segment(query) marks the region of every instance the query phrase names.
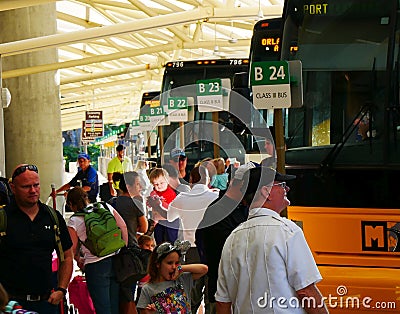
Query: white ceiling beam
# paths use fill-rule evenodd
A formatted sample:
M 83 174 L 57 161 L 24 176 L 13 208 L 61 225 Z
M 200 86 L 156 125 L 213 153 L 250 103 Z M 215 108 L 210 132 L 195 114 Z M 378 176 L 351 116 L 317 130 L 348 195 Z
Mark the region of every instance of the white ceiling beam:
M 214 7 L 221 7 L 225 5 L 217 0 L 204 0 L 204 2 L 209 4 L 213 6 Z
M 140 82 L 146 77 L 142 76 L 141 77 L 130 79 L 111 81 L 110 82 L 84 85 L 77 87 L 72 87 L 66 88 L 66 86 L 61 86 L 60 88 L 62 96 L 64 96 L 70 94 L 89 91 L 92 91 L 96 89 L 102 89 L 115 86 L 129 85 L 134 84 Z
M 131 33 L 132 34 L 128 34 L 131 40 L 134 39 L 135 39 L 143 46 L 153 46 L 148 42 L 144 42 L 139 36 L 139 35 Z M 115 24 L 117 24 L 117 22 L 115 18 L 108 13 L 107 12 L 106 10 L 101 9 L 101 13 L 106 17 L 112 22 Z M 121 48 L 116 50 L 118 50 L 123 51 L 127 49 L 125 48 L 119 47 Z M 109 42 L 110 41 L 112 41 L 108 38 L 104 39 Z M 160 52 L 160 56 L 162 56 L 163 57 L 163 52 Z M 136 61 L 140 64 L 140 60 L 134 60 Z M 116 48 L 115 45 L 114 47 Z M 165 55 L 164 57 L 165 58 Z
M 201 1 L 197 0 L 181 0 L 181 2 L 191 5 L 195 6 L 193 7 L 199 6 L 200 3 L 201 5 Z
M 130 4 L 125 4 L 124 3 L 125 7 L 117 7 L 104 4 L 97 2 L 96 7 L 105 9 L 106 10 L 114 12 L 117 14 L 128 17 L 125 19 L 132 20 L 129 18 L 137 19 L 141 19 L 149 17 L 146 13 L 136 9 Z M 155 15 L 163 15 L 171 13 L 169 10 L 154 8 L 153 7 L 153 11 L 157 14 Z
M 169 44 L 130 50 L 107 55 L 102 55 L 81 59 L 62 62 L 29 67 L 30 68 L 24 68 L 13 70 L 3 72 L 3 79 L 33 74 L 67 68 L 109 61 L 115 60 L 120 58 L 124 58 L 143 55 L 163 51 L 172 51 L 178 49 L 213 48 L 216 44 L 220 46 L 226 45 L 226 40 L 217 40 L 216 42 L 212 40 L 210 41 L 198 42 L 194 43 L 190 42 L 178 43 L 173 43 Z M 250 46 L 250 39 L 238 39 L 237 43 L 229 44 L 233 46 L 231 47 Z
M 145 71 L 149 70 L 158 69 L 162 67 L 161 65 L 157 64 L 143 64 L 134 66 L 131 67 L 119 68 L 111 70 L 98 72 L 99 73 L 90 73 L 85 75 L 81 75 L 67 79 L 62 80 L 62 84 L 66 84 L 79 82 L 96 79 L 114 76 L 125 74 L 129 74 L 137 72 Z
M 61 85 L 60 88 L 62 95 L 63 95 L 85 91 L 96 89 L 108 88 L 108 87 L 125 85 L 132 84 L 145 81 L 153 80 L 160 81 L 161 83 L 162 75 L 162 74 L 158 75 L 154 75 L 152 74 L 146 73 L 146 75 L 137 77 L 135 78 L 118 80 L 114 80 L 109 82 L 101 83 L 97 83 L 93 84 L 83 85 L 79 87 L 68 87 L 64 85 Z
M 107 108 L 114 109 L 114 111 L 118 111 L 129 112 L 132 108 L 132 112 L 135 107 L 134 105 L 129 105 L 130 99 L 133 97 L 129 95 L 125 95 L 121 98 L 113 98 L 109 97 L 108 100 L 96 102 L 93 104 L 92 100 L 87 101 L 77 102 L 74 107 L 73 104 L 65 108 L 61 107 L 61 112 L 63 116 L 76 116 L 79 112 L 83 112 L 87 110 L 93 109 L 95 104 L 96 109 L 105 109 Z M 119 103 L 126 106 L 114 106 Z
M 56 0 L 1 0 L 0 3 L 0 11 L 3 11 L 17 9 L 22 8 L 39 5 L 48 3 L 52 2 L 56 2 Z
M 177 49 L 178 47 L 176 43 L 169 44 L 152 47 L 148 47 L 139 49 L 134 49 L 130 50 L 107 55 L 102 55 L 81 59 L 62 62 L 29 67 L 30 68 L 25 68 L 7 71 L 3 72 L 3 79 L 20 76 L 34 74 L 43 72 L 56 70 L 66 68 L 87 65 L 93 63 L 97 63 L 115 60 L 115 59 L 124 58 L 149 54 L 159 51 L 171 51 Z
M 100 38 L 134 32 L 147 30 L 157 28 L 167 27 L 179 24 L 194 22 L 204 19 L 209 19 L 211 22 L 215 20 L 236 18 L 253 17 L 258 14 L 258 8 L 235 8 L 231 9 L 217 8 L 213 9 L 209 8 L 197 8 L 191 11 L 174 13 L 162 16 L 156 16 L 145 19 L 114 25 L 97 28 L 93 28 L 64 34 L 57 34 L 41 37 L 28 39 L 7 43 L 0 44 L 0 54 L 4 57 L 12 55 L 25 53 L 38 50 L 58 47 L 75 43 L 84 42 Z M 264 11 L 264 16 L 277 16 L 282 13 L 282 5 L 277 5 L 268 7 L 268 12 Z
M 106 99 L 114 97 L 118 95 L 124 97 L 128 96 L 132 92 L 133 88 L 132 88 L 124 87 L 126 88 L 115 89 L 107 91 L 98 92 L 85 94 L 77 96 L 62 98 L 61 97 L 60 102 L 62 109 L 67 108 L 69 107 L 67 106 L 72 106 L 78 101 L 93 101 L 95 102 L 101 99 Z
M 179 12 L 183 11 L 183 9 L 176 5 L 175 5 L 169 1 L 163 0 L 157 0 L 157 3 L 175 12 Z
M 107 26 L 98 28 L 94 28 L 61 34 L 57 34 L 0 44 L 0 54 L 4 57 L 12 55 L 25 53 L 43 49 L 58 47 L 75 43 L 80 43 L 101 38 L 113 36 L 117 36 L 121 34 L 147 30 L 157 28 L 167 27 L 172 25 L 191 22 L 207 18 L 212 14 L 212 8 L 199 8 L 189 12 L 191 13 L 185 12 L 174 13 L 162 16 L 157 16 L 125 23 Z
M 132 5 L 145 13 L 150 17 L 154 17 L 158 15 L 160 15 L 154 11 L 138 1 L 128 0 Z M 187 36 L 176 26 L 174 26 L 178 24 L 173 24 L 166 28 L 173 33 L 176 37 L 183 41 L 188 40 Z M 180 13 L 183 10 L 179 10 Z M 191 12 L 189 11 L 183 11 L 186 12 Z M 168 15 L 170 14 L 165 14 Z
M 113 120 L 122 118 L 127 115 L 131 114 L 133 116 L 134 114 L 140 106 L 140 101 L 138 105 L 134 105 L 130 104 L 130 99 L 125 99 L 127 100 L 121 101 L 110 102 L 107 104 L 96 104 L 96 110 L 103 110 L 103 118 L 106 124 Z M 81 126 L 85 116 L 85 112 L 93 109 L 91 103 L 85 103 L 87 104 L 78 105 L 74 108 L 63 110 L 61 110 L 62 118 L 63 121 L 76 122 Z
M 77 25 L 81 26 L 85 28 L 102 27 L 105 25 L 85 20 L 68 14 L 61 12 L 57 12 L 57 19 L 58 19 Z

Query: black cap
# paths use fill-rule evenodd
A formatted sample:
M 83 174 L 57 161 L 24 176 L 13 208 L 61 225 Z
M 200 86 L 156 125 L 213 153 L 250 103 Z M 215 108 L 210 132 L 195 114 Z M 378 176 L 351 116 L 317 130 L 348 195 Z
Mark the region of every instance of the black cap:
M 125 148 L 122 144 L 119 144 L 118 146 L 117 144 L 116 151 L 119 152 L 125 149 Z
M 253 168 L 246 172 L 243 179 L 244 180 L 243 189 L 246 188 L 245 195 L 252 194 L 254 193 L 263 186 L 272 185 L 275 180 L 281 182 L 293 180 L 297 177 L 293 175 L 282 174 L 271 168 L 267 167 L 263 167 L 259 167 Z

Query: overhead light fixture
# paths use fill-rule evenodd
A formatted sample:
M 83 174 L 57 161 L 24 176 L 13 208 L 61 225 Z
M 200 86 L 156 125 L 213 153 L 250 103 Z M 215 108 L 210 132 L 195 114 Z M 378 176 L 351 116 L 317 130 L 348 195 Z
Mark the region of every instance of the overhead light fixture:
M 227 41 L 232 44 L 237 43 L 238 39 L 237 41 L 237 38 L 234 37 L 233 26 L 233 21 L 231 21 L 231 30 L 230 39 Z
M 217 54 L 219 52 L 219 48 L 217 44 L 216 37 L 216 23 L 215 21 L 214 28 L 214 44 L 215 42 L 214 49 L 214 54 Z
M 10 105 L 11 101 L 11 94 L 8 88 L 1 88 L 1 105 L 3 109 L 7 108 Z
M 263 12 L 261 8 L 261 0 L 259 0 L 259 8 L 257 16 L 259 20 L 263 19 L 264 17 Z

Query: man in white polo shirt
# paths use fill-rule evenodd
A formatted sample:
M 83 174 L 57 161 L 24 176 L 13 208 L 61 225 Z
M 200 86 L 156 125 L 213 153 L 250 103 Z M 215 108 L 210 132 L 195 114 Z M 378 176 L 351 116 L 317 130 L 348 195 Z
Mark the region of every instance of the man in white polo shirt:
M 192 247 L 196 247 L 195 242 L 195 232 L 204 215 L 207 208 L 210 204 L 218 198 L 219 194 L 219 190 L 211 190 L 208 186 L 210 179 L 207 168 L 203 165 L 194 168 L 190 174 L 192 187 L 190 191 L 178 194 L 177 196 L 169 205 L 167 216 L 168 221 L 172 221 L 177 218 L 181 218 L 181 230 L 183 237 L 181 240 L 186 240 L 190 241 Z M 189 259 L 190 257 L 190 249 L 186 254 Z M 194 179 L 195 176 L 200 179 Z M 198 256 L 196 248 L 196 257 Z M 194 175 L 197 171 L 198 175 Z
M 320 293 L 315 284 L 322 279 L 301 229 L 293 222 L 278 214 L 291 203 L 286 196 L 289 189 L 285 181 L 295 178 L 294 176 L 282 175 L 267 167 L 257 167 L 247 171 L 244 178 L 245 196 L 246 202 L 251 203 L 248 220 L 236 228 L 227 239 L 224 246 L 219 267 L 217 289 L 215 296 L 217 303 L 217 313 L 221 314 L 232 313 L 269 313 L 273 314 L 294 313 L 328 313 Z

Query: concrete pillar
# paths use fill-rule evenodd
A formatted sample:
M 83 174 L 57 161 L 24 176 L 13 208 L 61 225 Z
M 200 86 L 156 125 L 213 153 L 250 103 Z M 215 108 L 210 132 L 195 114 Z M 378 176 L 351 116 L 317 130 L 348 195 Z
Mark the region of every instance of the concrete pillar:
M 2 92 L 2 59 L 0 54 L 0 176 L 6 176 L 5 167 L 5 150 L 4 131 L 4 120 Z
M 42 73 L 3 80 L 3 87 L 9 88 L 12 96 L 11 104 L 4 112 L 6 175 L 10 177 L 15 166 L 20 163 L 37 164 L 41 180 L 41 200 L 46 201 L 50 193 L 50 184 L 55 183 L 57 188 L 62 182 L 63 165 L 60 102 L 59 97 L 59 77 L 56 71 Z M 54 2 L 53 3 L 0 12 L 0 42 L 5 43 L 24 39 L 44 36 L 56 33 L 56 7 Z M 40 51 L 7 57 L 3 57 L 3 71 L 58 62 L 57 49 L 46 49 Z
M 5 175 L 6 177 L 5 168 L 5 156 L 4 147 L 5 142 L 4 139 L 4 115 L 2 106 L 0 104 L 0 176 L 4 177 Z M 1 95 L 0 98 L 1 100 Z M 1 93 L 1 89 L 0 91 Z

